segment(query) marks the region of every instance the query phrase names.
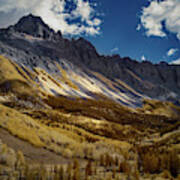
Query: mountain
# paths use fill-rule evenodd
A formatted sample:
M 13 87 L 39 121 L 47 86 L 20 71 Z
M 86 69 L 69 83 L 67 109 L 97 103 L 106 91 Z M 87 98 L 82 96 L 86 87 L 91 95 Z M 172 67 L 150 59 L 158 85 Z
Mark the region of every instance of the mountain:
M 16 24 L 5 29 L 0 29 L 0 179 L 68 179 L 72 180 L 89 179 L 97 180 L 102 179 L 179 179 L 180 171 L 180 106 L 180 90 L 180 65 L 170 65 L 164 62 L 156 64 L 146 61 L 141 63 L 127 57 L 123 58 L 118 55 L 108 56 L 100 55 L 92 44 L 84 38 L 72 39 L 67 39 L 63 37 L 60 31 L 56 32 L 43 22 L 41 18 L 31 14 L 20 19 Z
M 47 84 L 38 76 L 37 78 L 40 84 L 46 84 L 44 88 L 51 94 L 70 95 L 82 97 L 93 97 L 93 94 L 102 94 L 123 104 L 134 107 L 141 105 L 141 98 L 152 98 L 162 100 L 169 100 L 176 101 L 180 96 L 180 66 L 170 65 L 165 63 L 153 64 L 147 61 L 140 63 L 127 57 L 122 58 L 118 55 L 110 56 L 104 56 L 100 55 L 92 44 L 83 38 L 75 39 L 70 40 L 70 39 L 63 38 L 60 31 L 55 32 L 44 23 L 40 17 L 36 17 L 31 14 L 20 19 L 14 26 L 10 26 L 9 28 L 0 30 L 0 53 L 17 63 L 26 67 L 34 71 L 34 68 L 40 68 L 51 76 L 51 78 L 61 84 L 63 88 L 47 88 Z M 69 81 L 72 86 L 77 88 L 68 87 L 68 82 L 60 82 L 59 77 L 63 77 L 64 81 Z

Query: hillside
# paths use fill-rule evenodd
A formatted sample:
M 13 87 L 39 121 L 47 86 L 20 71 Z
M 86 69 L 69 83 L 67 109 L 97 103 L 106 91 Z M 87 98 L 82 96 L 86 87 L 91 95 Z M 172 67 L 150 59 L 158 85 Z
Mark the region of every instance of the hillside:
M 40 86 L 39 83 L 32 79 L 25 79 L 27 71 L 23 73 L 23 69 L 15 63 L 12 64 L 11 61 L 1 56 L 1 72 L 7 71 L 1 75 L 3 82 L 10 81 L 12 85 L 17 81 L 22 82 L 17 85 L 9 86 L 5 91 L 1 85 L 0 112 L 0 137 L 4 143 L 16 151 L 21 150 L 24 155 L 24 165 L 19 169 L 15 168 L 19 178 L 21 171 L 25 173 L 23 176 L 29 176 L 35 179 L 37 167 L 44 165 L 44 169 L 54 168 L 63 169 L 69 168 L 70 164 L 77 162 L 81 164 L 75 170 L 71 170 L 72 176 L 77 171 L 85 172 L 78 174 L 83 180 L 87 175 L 86 168 L 91 165 L 93 169 L 96 168 L 97 172 L 92 171 L 88 176 L 93 179 L 100 177 L 114 177 L 119 178 L 134 177 L 143 179 L 147 179 L 151 177 L 167 177 L 166 169 L 170 171 L 171 175 L 168 172 L 168 177 L 176 177 L 179 171 L 178 166 L 175 168 L 173 163 L 179 163 L 177 159 L 177 153 L 180 152 L 179 147 L 179 118 L 165 115 L 158 115 L 158 108 L 167 112 L 167 106 L 162 106 L 165 104 L 156 101 L 148 108 L 147 103 L 151 101 L 146 99 L 146 105 L 142 108 L 135 109 L 126 107 L 104 96 L 97 94 L 98 100 L 73 97 L 69 98 L 64 96 L 57 97 L 51 94 Z M 147 158 L 153 158 L 148 155 L 150 152 L 153 156 L 155 163 L 160 162 L 159 158 L 163 158 L 167 153 L 170 159 L 172 154 L 174 159 L 171 161 L 164 159 L 160 169 L 157 164 L 147 167 Z M 3 170 L 7 166 L 9 167 L 8 176 L 14 176 L 14 171 L 7 158 L 6 162 L 0 160 Z M 56 176 L 56 171 L 48 170 L 52 177 Z M 152 173 L 152 175 L 141 175 L 142 171 Z M 167 162 L 171 165 L 168 167 L 163 167 Z M 171 105 L 173 107 L 178 111 L 178 107 Z M 38 176 L 44 176 L 42 171 Z M 22 88 L 25 91 L 16 91 Z M 1 173 L 1 177 L 7 176 Z M 161 156 L 156 154 L 162 152 Z M 9 71 L 12 75 L 7 75 Z M 150 146 L 152 150 L 147 150 Z M 9 158 L 8 153 L 5 157 Z M 11 155 L 11 158 L 17 158 Z M 141 158 L 140 162 L 137 157 Z M 28 173 L 26 168 L 28 166 Z

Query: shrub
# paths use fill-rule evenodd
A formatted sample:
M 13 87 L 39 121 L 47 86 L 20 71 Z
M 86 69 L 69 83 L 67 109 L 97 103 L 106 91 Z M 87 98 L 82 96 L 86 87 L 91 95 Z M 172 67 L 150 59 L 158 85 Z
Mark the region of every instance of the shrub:
M 147 172 L 153 173 L 158 172 L 159 172 L 159 158 L 158 156 L 154 154 L 146 153 L 143 158 L 143 163 L 144 171 Z
M 169 179 L 171 179 L 171 175 L 169 171 L 168 170 L 164 170 L 162 174 L 162 178 Z

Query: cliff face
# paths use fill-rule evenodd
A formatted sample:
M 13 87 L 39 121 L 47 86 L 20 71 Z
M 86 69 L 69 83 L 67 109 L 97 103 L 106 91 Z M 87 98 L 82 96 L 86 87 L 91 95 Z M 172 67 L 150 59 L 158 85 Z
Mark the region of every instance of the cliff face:
M 40 17 L 36 17 L 32 15 L 21 18 L 17 24 L 6 29 L 0 29 L 0 54 L 10 58 L 17 63 L 26 67 L 32 70 L 35 68 L 41 68 L 56 79 L 60 84 L 59 76 L 62 76 L 62 72 L 59 69 L 58 65 L 65 71 L 71 80 L 77 87 L 80 91 L 75 93 L 73 89 L 66 89 L 67 94 L 81 96 L 80 94 L 90 92 L 103 94 L 113 99 L 123 102 L 128 105 L 134 105 L 132 106 L 140 105 L 141 98 L 148 97 L 163 100 L 170 100 L 175 101 L 180 99 L 180 66 L 170 65 L 163 63 L 157 64 L 155 65 L 149 62 L 144 62 L 140 63 L 129 58 L 122 58 L 118 55 L 112 56 L 103 56 L 99 55 L 94 46 L 86 40 L 82 38 L 69 40 L 62 37 L 61 32 L 55 32 L 44 23 Z M 122 101 L 121 97 L 125 97 L 126 101 Z M 98 91 L 93 90 L 98 88 Z

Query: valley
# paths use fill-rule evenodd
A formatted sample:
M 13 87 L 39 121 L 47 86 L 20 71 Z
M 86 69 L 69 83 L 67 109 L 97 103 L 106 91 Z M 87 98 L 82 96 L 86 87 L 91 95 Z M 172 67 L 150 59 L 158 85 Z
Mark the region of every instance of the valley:
M 180 66 L 164 64 L 152 64 L 148 62 L 139 63 L 129 58 L 122 58 L 118 56 L 106 57 L 98 54 L 92 44 L 81 38 L 77 40 L 71 40 L 63 38 L 60 32 L 54 32 L 38 17 L 31 15 L 22 18 L 15 26 L 0 30 L 0 140 L 0 179 L 5 180 L 100 180 L 159 180 L 163 179 L 180 180 L 180 90 Z M 35 32 L 30 29 L 36 25 Z

